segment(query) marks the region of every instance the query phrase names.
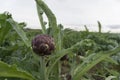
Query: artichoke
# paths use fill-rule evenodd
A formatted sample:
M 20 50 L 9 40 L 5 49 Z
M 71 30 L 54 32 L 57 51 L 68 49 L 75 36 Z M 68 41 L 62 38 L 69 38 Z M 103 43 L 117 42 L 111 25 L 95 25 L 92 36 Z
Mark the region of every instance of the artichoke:
M 39 34 L 41 35 L 37 35 L 32 41 L 32 48 L 34 52 L 38 55 L 42 56 L 46 55 L 50 55 L 53 50 L 55 49 L 55 45 L 54 40 L 51 36 L 44 34 Z

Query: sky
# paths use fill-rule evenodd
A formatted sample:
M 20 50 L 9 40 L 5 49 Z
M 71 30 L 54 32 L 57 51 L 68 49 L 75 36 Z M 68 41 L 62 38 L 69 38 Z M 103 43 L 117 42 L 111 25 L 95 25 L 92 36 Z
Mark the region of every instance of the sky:
M 97 21 L 99 21 L 104 25 L 120 25 L 120 0 L 44 0 L 56 16 L 57 18 L 58 23 L 60 23 L 67 26 L 74 26 L 85 25 L 89 24 L 96 25 L 97 23 Z M 25 22 L 27 23 L 27 27 L 32 28 L 40 28 L 40 25 L 37 13 L 35 1 L 33 0 L 0 0 L 0 13 L 4 13 L 2 12 L 7 11 L 11 13 L 15 21 L 21 22 Z

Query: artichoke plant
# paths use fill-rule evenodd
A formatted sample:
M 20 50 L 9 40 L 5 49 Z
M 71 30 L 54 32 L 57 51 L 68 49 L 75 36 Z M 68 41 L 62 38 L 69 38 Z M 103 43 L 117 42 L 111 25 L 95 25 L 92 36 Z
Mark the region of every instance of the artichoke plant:
M 37 35 L 32 41 L 32 48 L 34 52 L 38 55 L 42 56 L 46 55 L 50 55 L 53 50 L 55 49 L 55 45 L 54 40 L 51 36 L 44 34 L 39 34 L 41 35 Z

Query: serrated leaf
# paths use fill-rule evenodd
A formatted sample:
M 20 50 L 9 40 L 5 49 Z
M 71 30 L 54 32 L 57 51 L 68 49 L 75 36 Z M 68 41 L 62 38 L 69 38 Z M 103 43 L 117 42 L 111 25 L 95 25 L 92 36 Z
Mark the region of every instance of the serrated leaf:
M 24 32 L 14 20 L 10 18 L 11 19 L 7 19 L 7 20 L 13 28 L 22 39 L 28 48 L 29 46 L 30 48 L 30 43 L 27 37 L 26 36 L 25 32 Z
M 40 6 L 39 7 L 37 3 L 37 10 L 39 19 L 42 29 L 42 33 L 45 34 L 46 34 L 46 29 L 43 18 L 42 13 L 43 15 L 43 11 Z
M 111 55 L 116 53 L 120 52 L 120 47 L 114 49 L 113 50 L 102 52 L 96 54 L 92 54 L 86 58 L 82 64 L 78 65 L 74 71 L 73 75 L 73 79 L 75 80 L 79 80 L 82 76 L 94 66 L 100 62 L 104 60 Z
M 117 61 L 110 57 L 107 57 L 105 60 L 105 61 L 116 64 L 117 66 L 119 63 Z
M 32 76 L 32 75 L 24 71 L 17 69 L 18 68 L 14 65 L 9 65 L 1 61 L 0 62 L 0 77 L 12 77 L 21 78 L 29 80 L 35 80 Z
M 4 22 L 0 22 L 2 25 L 1 24 L 0 35 L 0 44 L 3 43 L 5 38 L 9 32 L 11 28 L 9 24 L 8 23 L 3 21 Z M 4 26 L 3 27 L 3 25 L 4 25 Z

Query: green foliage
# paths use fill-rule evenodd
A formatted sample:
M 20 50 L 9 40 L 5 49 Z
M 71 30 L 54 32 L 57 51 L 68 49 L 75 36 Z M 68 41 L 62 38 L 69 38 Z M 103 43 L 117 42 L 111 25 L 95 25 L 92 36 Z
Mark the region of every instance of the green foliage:
M 83 62 L 83 63 L 76 67 L 75 71 L 73 73 L 73 79 L 75 80 L 79 80 L 81 76 L 82 78 L 83 74 L 85 74 L 87 71 L 98 63 L 102 61 L 111 55 L 119 52 L 120 48 L 120 47 L 119 47 L 115 49 L 110 51 L 102 52 L 96 54 L 92 54 L 87 57 L 86 58 Z
M 14 77 L 21 78 L 29 80 L 36 80 L 32 77 L 33 76 L 28 73 L 24 71 L 17 69 L 15 65 L 9 65 L 1 61 L 0 62 L 0 76 L 3 77 Z
M 39 19 L 42 29 L 42 33 L 46 34 L 46 27 L 43 20 L 43 15 L 42 17 L 43 13 L 43 11 L 37 4 L 37 8 Z
M 11 28 L 10 25 L 5 21 L 9 18 L 11 18 L 11 15 L 10 14 L 6 12 L 7 13 L 1 14 L 0 15 L 0 26 L 1 24 L 0 31 L 0 43 L 1 45 L 4 41 L 5 36 L 6 37 L 9 32 Z
M 102 33 L 101 29 L 102 27 L 100 22 L 98 21 L 99 32 L 90 32 L 87 27 L 86 25 L 85 27 L 86 31 L 77 31 L 70 29 L 63 29 L 63 25 L 61 24 L 57 24 L 57 21 L 55 16 L 46 4 L 41 0 L 36 0 L 36 8 L 37 6 L 38 15 L 42 29 L 43 30 L 37 30 L 25 29 L 26 24 L 24 23 L 19 23 L 13 20 L 12 15 L 8 13 L 6 13 L 0 14 L 0 67 L 0 79 L 5 80 L 3 79 L 14 80 L 19 80 L 18 77 L 21 80 L 27 79 L 30 80 L 105 80 L 112 79 L 119 80 L 120 70 L 120 59 L 119 61 L 120 53 L 119 55 L 120 49 L 120 34 L 106 33 Z M 30 43 L 36 34 L 47 34 L 52 36 L 55 40 L 55 51 L 49 56 L 41 56 L 35 55 L 33 51 L 31 49 L 31 45 Z M 48 21 L 48 29 L 46 26 L 45 22 L 43 18 L 43 14 L 47 15 Z M 64 56 L 68 56 L 65 60 L 61 61 L 61 60 Z
M 28 73 L 26 72 L 22 72 L 22 70 L 20 70 L 20 71 L 15 68 L 17 67 L 11 67 L 13 66 L 9 67 L 11 66 L 6 64 L 6 63 L 13 64 L 19 64 L 15 62 L 15 58 L 18 60 L 19 59 L 20 59 L 20 57 L 25 57 L 21 55 L 26 54 L 24 53 L 25 49 L 24 49 L 25 47 L 27 50 L 28 45 L 28 41 L 25 40 L 28 40 L 25 33 L 24 33 L 23 29 L 22 29 L 24 25 L 23 24 L 19 24 L 13 20 L 11 14 L 10 14 L 6 12 L 7 13 L 0 14 L 0 25 L 1 23 L 0 34 L 1 34 L 0 37 L 1 42 L 0 45 L 0 58 L 1 60 L 7 62 L 5 63 L 1 62 L 0 70 L 1 68 L 0 74 L 1 74 L 0 76 L 3 77 L 13 77 L 24 78 L 30 80 L 31 77 L 31 80 L 33 80 L 32 76 Z M 19 57 L 18 56 L 17 58 L 14 54 L 18 55 L 19 53 Z M 25 46 L 26 43 L 26 47 Z M 13 59 L 14 61 L 12 61 Z
M 12 28 L 13 26 L 13 28 L 21 38 L 23 40 L 27 47 L 30 47 L 30 42 L 29 42 L 27 37 L 26 36 L 26 35 L 23 30 L 19 28 L 19 26 L 16 22 L 11 19 L 7 19 L 7 20 L 11 26 Z

